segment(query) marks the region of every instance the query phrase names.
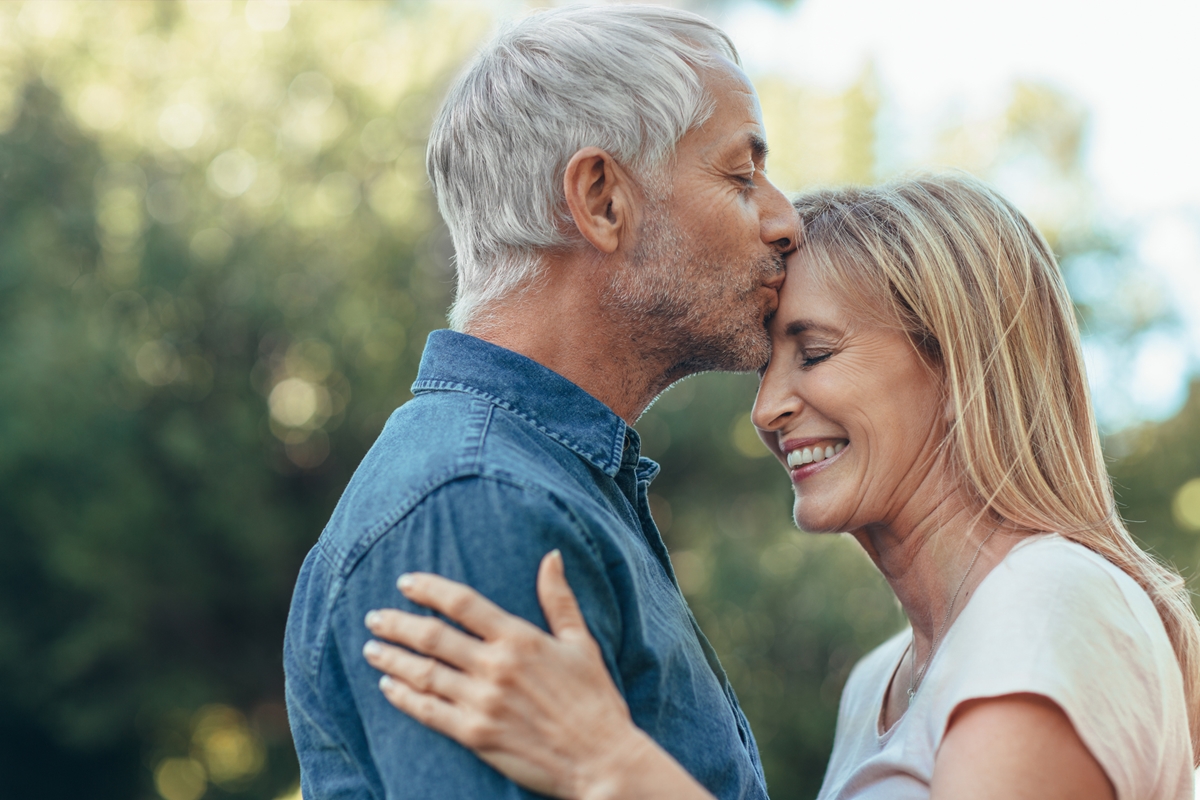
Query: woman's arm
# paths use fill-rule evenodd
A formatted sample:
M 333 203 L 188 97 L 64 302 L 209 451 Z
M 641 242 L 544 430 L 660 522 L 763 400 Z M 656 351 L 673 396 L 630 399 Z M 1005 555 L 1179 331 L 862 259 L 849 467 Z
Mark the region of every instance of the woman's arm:
M 952 800 L 968 797 L 978 800 L 1115 800 L 1115 792 L 1106 774 L 1079 737 L 1069 719 L 1059 706 L 1044 696 L 1032 694 L 1016 694 L 993 698 L 978 699 L 961 704 L 952 715 L 936 758 L 931 789 L 931 800 Z
M 432 574 L 402 575 L 398 588 L 412 601 L 433 608 L 480 638 L 468 635 L 437 619 L 390 609 L 368 613 L 367 626 L 375 636 L 403 645 L 407 650 L 377 641 L 368 643 L 363 653 L 370 664 L 385 673 L 379 685 L 390 702 L 413 718 L 463 744 L 509 778 L 537 792 L 571 800 L 646 799 L 709 800 L 713 797 L 652 739 L 634 725 L 626 703 L 614 685 L 564 575 L 562 556 L 555 550 L 542 559 L 537 580 L 538 597 L 553 636 L 522 619 L 507 613 L 470 588 Z

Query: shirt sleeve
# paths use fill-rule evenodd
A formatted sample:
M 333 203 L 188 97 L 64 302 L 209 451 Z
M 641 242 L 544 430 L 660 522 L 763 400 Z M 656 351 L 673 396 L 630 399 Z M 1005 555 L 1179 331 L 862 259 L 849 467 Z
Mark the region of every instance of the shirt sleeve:
M 597 541 L 568 506 L 542 489 L 520 486 L 494 479 L 474 477 L 451 482 L 427 496 L 417 508 L 377 540 L 350 572 L 333 611 L 331 643 L 351 692 L 375 766 L 388 798 L 411 800 L 431 798 L 534 798 L 454 741 L 421 725 L 390 705 L 378 688 L 379 673 L 369 666 L 360 653 L 369 636 L 362 619 L 370 609 L 394 607 L 418 613 L 431 613 L 407 601 L 395 587 L 398 575 L 411 571 L 431 572 L 471 585 L 499 606 L 547 629 L 536 595 L 536 575 L 541 558 L 553 548 L 561 549 L 567 576 L 592 633 L 599 643 L 610 672 L 621 688 L 614 661 L 620 634 L 620 613 Z
M 941 713 L 934 716 L 942 727 L 933 733 L 939 745 L 952 710 L 968 700 L 1020 693 L 1039 694 L 1055 702 L 1069 718 L 1079 736 L 1112 781 L 1119 800 L 1157 797 L 1159 777 L 1175 768 L 1167 756 L 1183 704 L 1181 678 L 1167 636 L 1148 597 L 1125 575 L 1116 575 L 1080 546 L 1061 541 L 1011 554 L 983 584 L 952 630 L 954 641 L 948 642 Z

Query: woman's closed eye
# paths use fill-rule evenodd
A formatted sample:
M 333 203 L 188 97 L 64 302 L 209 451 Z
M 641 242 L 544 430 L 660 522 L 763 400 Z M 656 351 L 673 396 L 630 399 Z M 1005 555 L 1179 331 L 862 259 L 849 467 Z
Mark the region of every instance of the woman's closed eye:
M 803 351 L 802 356 L 801 367 L 807 369 L 815 366 L 828 359 L 833 355 L 833 351 Z

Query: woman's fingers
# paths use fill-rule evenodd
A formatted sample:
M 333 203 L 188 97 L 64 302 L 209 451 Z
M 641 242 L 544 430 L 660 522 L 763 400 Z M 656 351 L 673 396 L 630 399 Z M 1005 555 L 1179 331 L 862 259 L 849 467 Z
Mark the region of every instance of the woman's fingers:
M 377 637 L 393 642 L 461 669 L 468 669 L 477 663 L 481 654 L 485 652 L 483 642 L 459 631 L 441 620 L 431 616 L 413 614 L 395 609 L 383 609 L 369 612 L 365 620 L 366 627 Z
M 483 637 L 478 639 L 433 616 L 423 616 L 391 609 L 369 613 L 366 624 L 377 637 L 395 642 L 408 650 L 375 642 L 363 648 L 367 662 L 386 673 L 379 686 L 391 704 L 423 724 L 458 741 L 509 777 L 542 793 L 563 797 L 581 794 L 573 790 L 581 776 L 596 775 L 604 786 L 629 748 L 612 743 L 631 739 L 650 741 L 634 727 L 628 706 L 610 677 L 599 646 L 591 636 L 576 599 L 566 579 L 562 555 L 556 550 L 544 557 L 538 571 L 537 594 L 553 636 L 524 619 L 504 611 L 470 588 L 428 573 L 406 575 L 398 585 L 408 599 L 435 610 Z
M 514 618 L 469 586 L 429 573 L 408 573 L 400 576 L 397 585 L 400 590 L 409 600 L 437 611 L 485 640 L 499 637 L 512 626 Z
M 452 704 L 433 695 L 420 692 L 402 682 L 383 675 L 379 684 L 381 690 L 389 702 L 398 709 L 433 730 L 461 741 L 463 724 L 463 712 Z
M 467 690 L 467 684 L 462 673 L 431 658 L 415 655 L 403 649 L 372 640 L 366 643 L 363 650 L 364 658 L 375 668 L 395 679 L 402 681 L 410 687 L 422 693 L 431 693 L 453 702 L 459 701 Z
M 575 596 L 566 580 L 563 559 L 560 551 L 556 549 L 544 556 L 539 567 L 537 582 L 537 592 L 542 609 L 552 633 L 557 637 L 570 640 L 582 633 L 591 637 Z

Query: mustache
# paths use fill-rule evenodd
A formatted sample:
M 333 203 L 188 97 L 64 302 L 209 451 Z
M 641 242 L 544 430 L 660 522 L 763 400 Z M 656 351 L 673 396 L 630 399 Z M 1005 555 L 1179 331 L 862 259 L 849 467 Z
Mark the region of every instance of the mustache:
M 757 291 L 761 285 L 785 273 L 786 258 L 780 254 L 758 257 L 753 263 L 754 267 L 751 278 L 752 285 L 748 291 Z
M 763 276 L 769 278 L 773 278 L 785 273 L 786 267 L 786 259 L 784 255 L 779 253 L 768 256 L 758 259 L 759 273 Z

